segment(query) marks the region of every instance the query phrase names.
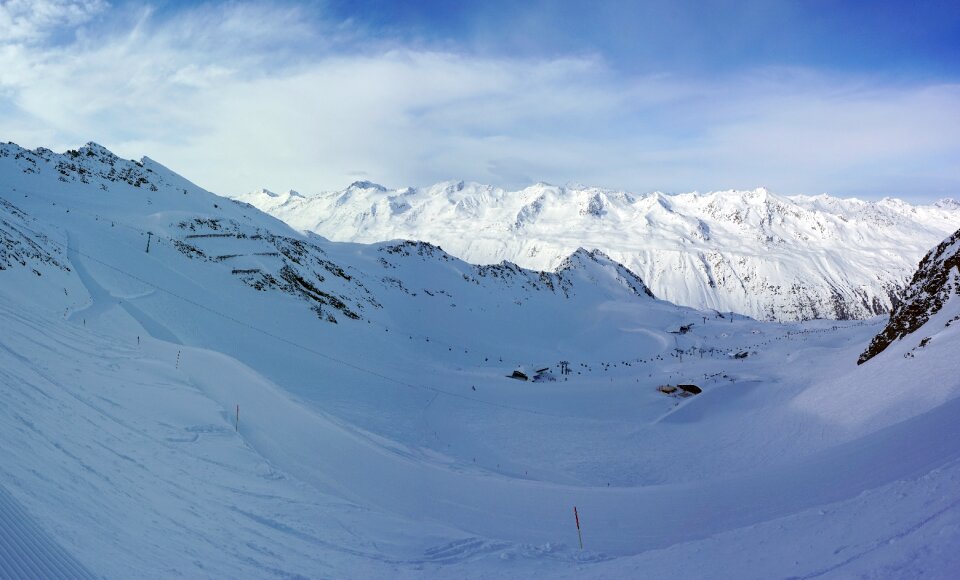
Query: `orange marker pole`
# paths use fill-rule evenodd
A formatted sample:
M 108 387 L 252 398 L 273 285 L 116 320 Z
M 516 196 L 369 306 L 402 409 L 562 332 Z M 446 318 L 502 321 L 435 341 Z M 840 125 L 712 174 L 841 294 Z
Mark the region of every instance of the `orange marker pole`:
M 583 546 L 581 529 L 580 527 L 578 513 L 575 505 L 573 509 L 574 512 L 576 525 L 578 533 L 578 537 L 581 551 L 583 550 Z

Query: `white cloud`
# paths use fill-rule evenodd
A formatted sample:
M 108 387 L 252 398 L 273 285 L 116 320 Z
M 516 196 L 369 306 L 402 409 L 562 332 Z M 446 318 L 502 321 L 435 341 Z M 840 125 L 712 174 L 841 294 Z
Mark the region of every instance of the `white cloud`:
M 107 8 L 108 4 L 103 0 L 1 0 L 0 5 L 0 43 L 23 42 L 31 42 L 41 40 L 54 30 L 65 27 L 74 27 L 84 23 Z
M 164 22 L 147 9 L 67 45 L 36 45 L 36 33 L 0 47 L 0 122 L 10 139 L 32 146 L 65 147 L 96 139 L 126 157 L 149 155 L 214 191 L 231 194 L 262 186 L 312 191 L 342 187 L 360 174 L 394 187 L 459 177 L 513 186 L 531 180 L 574 181 L 639 190 L 686 190 L 767 185 L 782 192 L 893 192 L 890 187 L 919 187 L 928 193 L 960 185 L 957 167 L 960 139 L 951 129 L 960 122 L 960 87 L 946 84 L 891 86 L 862 79 L 843 79 L 811 71 L 763 71 L 707 82 L 664 75 L 623 78 L 597 58 L 520 59 L 475 57 L 461 53 L 407 49 L 374 40 L 360 46 L 349 24 L 317 22 L 294 8 L 275 10 L 258 3 L 199 8 Z M 79 17 L 39 20 L 68 28 L 85 21 Z M 342 38 L 350 38 L 351 51 L 342 50 Z

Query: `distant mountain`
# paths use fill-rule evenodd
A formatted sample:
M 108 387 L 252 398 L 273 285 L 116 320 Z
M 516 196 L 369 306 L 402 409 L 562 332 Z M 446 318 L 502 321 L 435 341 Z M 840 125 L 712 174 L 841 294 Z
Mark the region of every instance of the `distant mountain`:
M 862 364 L 882 352 L 894 342 L 904 339 L 923 327 L 953 299 L 960 302 L 960 229 L 928 253 L 920 263 L 904 295 L 903 301 L 897 304 L 894 308 L 887 326 L 874 338 L 868 347 L 859 357 L 858 364 Z M 932 339 L 928 335 L 920 338 L 918 346 L 922 348 Z M 944 322 L 946 326 L 956 322 L 960 317 L 960 313 Z M 940 329 L 930 329 L 932 333 Z
M 928 206 L 914 206 L 894 198 L 873 202 L 827 196 L 779 196 L 764 189 L 669 195 L 654 193 L 643 195 L 582 186 L 559 187 L 540 183 L 516 192 L 476 183 L 448 182 L 421 189 L 409 188 L 393 190 L 366 181 L 353 183 L 345 190 L 306 196 L 295 192 L 277 194 L 262 189 L 237 198 L 282 219 L 298 230 L 315 232 L 332 240 L 370 242 L 398 239 L 424 240 L 472 263 L 496 263 L 504 259 L 537 270 L 554 270 L 578 247 L 600 250 L 641 277 L 659 298 L 698 308 L 740 312 L 761 319 L 858 319 L 888 312 L 907 281 L 914 265 L 928 248 L 960 225 L 960 204 L 949 198 Z

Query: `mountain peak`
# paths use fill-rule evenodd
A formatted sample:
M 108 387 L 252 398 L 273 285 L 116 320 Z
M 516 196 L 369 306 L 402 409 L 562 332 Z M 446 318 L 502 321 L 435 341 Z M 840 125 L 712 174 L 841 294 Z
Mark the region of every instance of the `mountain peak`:
M 119 158 L 114 153 L 105 147 L 95 142 L 91 141 L 78 149 L 79 153 L 86 156 L 108 158 Z
M 562 261 L 556 272 L 560 274 L 577 273 L 578 276 L 584 276 L 594 284 L 606 283 L 627 290 L 635 296 L 652 298 L 655 296 L 639 276 L 621 263 L 611 258 L 601 250 L 587 250 L 583 247 L 579 247 Z
M 594 259 L 594 252 L 596 252 L 602 255 L 602 253 L 597 250 L 592 252 L 582 247 L 579 247 L 568 256 L 564 263 L 567 264 L 571 264 L 576 262 L 589 261 Z M 561 270 L 566 266 L 561 266 Z
M 955 199 L 951 198 L 943 198 L 936 201 L 933 205 L 938 208 L 952 210 L 960 210 L 960 202 Z
M 365 180 L 360 180 L 352 183 L 348 186 L 347 190 L 374 190 L 383 192 L 388 191 L 386 187 L 380 184 L 371 181 Z

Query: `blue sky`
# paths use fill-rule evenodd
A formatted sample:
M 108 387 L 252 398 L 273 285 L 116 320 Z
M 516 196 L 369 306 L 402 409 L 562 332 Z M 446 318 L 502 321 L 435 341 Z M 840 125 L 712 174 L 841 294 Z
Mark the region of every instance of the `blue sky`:
M 826 0 L 745 2 L 706 0 L 678 0 L 655 2 L 606 1 L 574 2 L 561 0 L 524 2 L 497 0 L 469 3 L 443 1 L 395 2 L 380 0 L 354 1 L 337 0 L 326 5 L 336 18 L 353 18 L 374 30 L 410 42 L 433 43 L 489 55 L 551 58 L 571 54 L 600 54 L 622 73 L 677 72 L 704 74 L 721 74 L 756 66 L 801 66 L 908 76 L 943 75 L 956 76 L 960 69 L 960 11 L 956 2 L 940 1 L 894 2 L 872 1 L 843 2 Z
M 775 1 L 573 2 L 569 1 L 389 2 L 384 0 L 293 2 L 108 2 L 104 0 L 0 0 L 0 139 L 63 150 L 93 139 L 128 157 L 151 156 L 217 193 L 234 194 L 260 187 L 308 192 L 341 188 L 359 178 L 397 187 L 461 178 L 515 188 L 537 181 L 584 183 L 639 192 L 766 187 L 782 194 L 830 194 L 875 198 L 891 195 L 918 202 L 960 194 L 960 6 L 957 2 Z

